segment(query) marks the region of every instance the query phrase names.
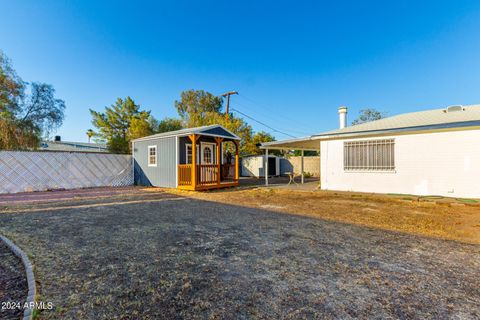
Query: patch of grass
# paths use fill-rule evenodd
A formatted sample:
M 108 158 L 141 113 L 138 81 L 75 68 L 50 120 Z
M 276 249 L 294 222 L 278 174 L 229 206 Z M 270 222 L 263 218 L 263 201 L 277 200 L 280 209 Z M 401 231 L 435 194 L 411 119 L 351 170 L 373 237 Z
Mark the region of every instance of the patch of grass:
M 268 204 L 276 211 L 281 211 L 299 215 L 306 215 L 336 221 L 427 236 L 473 243 L 480 243 L 480 235 L 473 226 L 480 223 L 480 210 L 475 206 L 476 200 L 465 199 L 465 203 L 472 206 L 447 206 L 455 199 L 436 196 L 417 197 L 405 194 L 395 196 L 374 194 L 342 192 L 317 191 L 309 193 L 283 189 L 268 189 L 263 188 L 250 190 L 233 190 L 219 194 L 213 194 L 209 195 L 197 193 L 190 194 L 191 197 L 225 203 L 243 205 L 260 208 Z
M 472 199 L 456 198 L 456 201 L 464 203 L 469 203 L 471 204 L 480 203 L 480 201 Z

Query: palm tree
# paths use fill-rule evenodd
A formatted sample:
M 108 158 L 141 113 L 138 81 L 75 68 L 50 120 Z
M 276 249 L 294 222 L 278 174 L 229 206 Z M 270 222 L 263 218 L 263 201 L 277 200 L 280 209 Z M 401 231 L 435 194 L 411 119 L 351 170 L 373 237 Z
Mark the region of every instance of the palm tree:
M 90 141 L 91 137 L 95 135 L 95 133 L 92 129 L 88 129 L 86 133 L 88 138 L 88 143 L 90 143 Z

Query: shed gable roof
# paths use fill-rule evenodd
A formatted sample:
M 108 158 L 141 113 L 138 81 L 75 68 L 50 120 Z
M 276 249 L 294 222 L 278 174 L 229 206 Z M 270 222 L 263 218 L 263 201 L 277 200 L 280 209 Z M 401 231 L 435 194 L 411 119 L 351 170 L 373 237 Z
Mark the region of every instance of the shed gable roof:
M 144 137 L 133 140 L 134 141 L 141 141 L 154 139 L 159 138 L 177 136 L 185 136 L 193 134 L 201 134 L 214 136 L 218 136 L 228 138 L 234 140 L 242 140 L 238 136 L 233 133 L 220 125 L 211 125 L 207 126 L 204 126 L 191 128 L 187 128 L 179 130 L 166 132 Z

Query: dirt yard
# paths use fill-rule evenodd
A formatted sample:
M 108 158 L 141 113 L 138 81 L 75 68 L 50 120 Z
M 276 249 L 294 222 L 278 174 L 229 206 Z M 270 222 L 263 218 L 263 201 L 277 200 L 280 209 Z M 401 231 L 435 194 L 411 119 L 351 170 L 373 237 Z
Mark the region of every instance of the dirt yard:
M 465 243 L 415 235 L 410 231 L 394 232 L 381 225 L 395 224 L 378 213 L 383 222 L 379 224 L 367 209 L 399 211 L 406 215 L 409 207 L 424 213 L 458 208 L 445 205 L 425 205 L 381 198 L 376 200 L 347 195 L 295 193 L 285 191 L 254 190 L 172 194 L 156 189 L 133 188 L 96 197 L 95 191 L 47 200 L 40 194 L 26 203 L 12 199 L 0 209 L 0 233 L 10 238 L 28 254 L 33 264 L 40 294 L 39 301 L 53 303 L 54 309 L 39 312 L 39 319 L 172 319 L 223 319 L 374 318 L 454 318 L 471 319 L 480 317 L 480 246 Z M 341 222 L 339 217 L 347 218 L 349 211 L 363 220 L 354 224 Z M 297 200 L 297 214 L 282 212 L 288 204 L 292 208 Z M 459 207 L 464 215 L 477 207 Z M 413 217 L 406 216 L 400 225 L 408 225 Z M 330 222 L 327 215 L 320 216 L 318 209 L 331 214 Z
M 258 188 L 246 190 L 230 189 L 198 193 L 185 191 L 167 191 L 174 194 L 222 203 L 233 204 L 318 218 L 340 222 L 431 237 L 454 240 L 470 243 L 480 244 L 480 201 L 461 199 L 453 199 L 433 197 L 420 197 L 408 195 L 382 195 L 324 191 L 296 191 L 274 188 Z

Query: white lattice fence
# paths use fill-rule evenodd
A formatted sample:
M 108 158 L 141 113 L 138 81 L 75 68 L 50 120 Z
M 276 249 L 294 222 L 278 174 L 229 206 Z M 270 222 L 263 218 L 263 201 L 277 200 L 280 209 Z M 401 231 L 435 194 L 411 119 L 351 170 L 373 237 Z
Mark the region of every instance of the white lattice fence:
M 0 151 L 0 193 L 12 193 L 30 191 L 40 191 L 52 189 L 68 189 L 107 186 L 127 186 L 133 184 L 132 158 L 128 155 L 89 153 L 51 152 Z

